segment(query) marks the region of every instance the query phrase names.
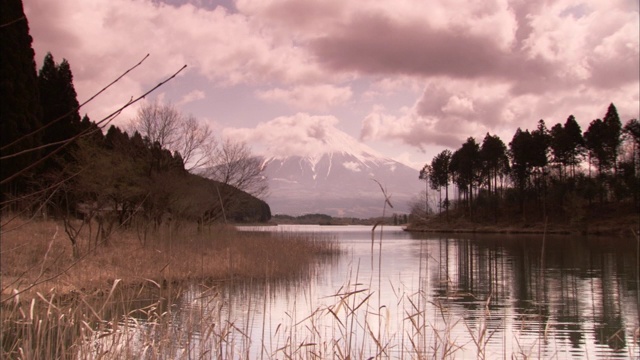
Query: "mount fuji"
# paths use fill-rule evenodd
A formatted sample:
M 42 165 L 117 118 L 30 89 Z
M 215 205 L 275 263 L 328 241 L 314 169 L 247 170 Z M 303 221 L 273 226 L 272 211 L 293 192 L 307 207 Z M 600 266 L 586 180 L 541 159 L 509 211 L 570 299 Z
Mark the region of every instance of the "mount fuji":
M 275 155 L 278 148 L 272 147 L 272 154 L 264 157 L 263 167 L 269 183 L 269 195 L 266 200 L 275 214 L 300 215 L 314 213 L 320 213 L 332 216 L 366 218 L 383 215 L 384 196 L 379 186 L 374 179 L 384 187 L 394 208 L 386 211 L 387 216 L 393 213 L 409 213 L 411 201 L 415 199 L 424 187 L 418 179 L 419 171 L 382 155 L 333 126 L 313 135 L 314 140 L 307 150 L 295 155 Z

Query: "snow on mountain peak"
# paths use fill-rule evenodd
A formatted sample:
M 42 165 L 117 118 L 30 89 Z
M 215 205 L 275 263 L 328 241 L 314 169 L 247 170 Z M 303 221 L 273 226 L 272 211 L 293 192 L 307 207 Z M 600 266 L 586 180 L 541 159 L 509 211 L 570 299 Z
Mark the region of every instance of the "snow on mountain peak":
M 337 155 L 342 157 L 347 156 L 352 159 L 346 161 L 356 161 L 361 163 L 365 166 L 377 164 L 379 165 L 396 163 L 395 161 L 382 155 L 370 147 L 337 128 L 339 121 L 335 116 L 316 116 L 303 113 L 299 113 L 292 116 L 283 116 L 260 124 L 254 129 L 239 129 L 225 130 L 225 135 L 246 141 L 247 143 L 262 144 L 260 154 L 265 158 L 265 164 L 271 160 L 284 160 L 291 157 L 299 158 L 311 164 L 314 170 L 321 161 L 327 156 Z
M 314 168 L 317 164 L 325 155 L 338 154 L 347 154 L 352 156 L 362 162 L 377 161 L 382 160 L 391 161 L 370 147 L 351 136 L 333 126 L 334 125 L 330 123 L 321 125 L 317 124 L 308 128 L 304 137 L 296 139 L 281 139 L 284 141 L 298 141 L 302 146 L 294 146 L 290 143 L 277 142 L 270 144 L 265 152 L 265 157 L 273 159 L 282 159 L 292 156 L 299 156 L 311 163 Z

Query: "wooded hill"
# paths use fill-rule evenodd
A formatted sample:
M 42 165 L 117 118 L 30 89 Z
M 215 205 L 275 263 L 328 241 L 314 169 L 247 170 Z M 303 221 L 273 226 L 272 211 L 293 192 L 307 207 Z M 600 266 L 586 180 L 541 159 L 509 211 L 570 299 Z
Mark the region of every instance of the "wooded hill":
M 233 186 L 234 182 L 216 181 L 186 171 L 185 165 L 191 164 L 180 151 L 173 149 L 150 131 L 143 133 L 136 131 L 125 132 L 109 124 L 113 116 L 94 122 L 86 115 L 81 118 L 70 64 L 65 60 L 58 64 L 50 53 L 45 57 L 42 68 L 37 71 L 27 20 L 20 0 L 2 1 L 0 16 L 0 45 L 5 50 L 0 52 L 0 105 L 2 109 L 0 123 L 1 174 L 0 191 L 4 227 L 7 214 L 21 214 L 25 216 L 46 215 L 67 219 L 78 217 L 88 217 L 99 221 L 105 230 L 116 224 L 127 226 L 135 220 L 143 222 L 149 226 L 171 220 L 197 221 L 201 224 L 216 222 L 257 222 L 270 220 L 270 207 L 263 201 Z M 191 133 L 184 132 L 178 136 L 202 134 L 200 145 L 210 138 L 208 128 L 204 129 L 190 118 L 184 124 L 192 126 Z M 190 147 L 187 156 L 197 152 L 202 156 L 213 156 L 222 153 L 205 147 L 200 148 Z M 227 163 L 217 162 L 217 169 L 241 161 L 253 163 L 246 158 L 229 158 Z M 174 129 L 187 129 L 180 122 L 185 119 L 178 117 L 178 126 Z M 181 142 L 190 144 L 191 138 Z M 160 105 L 153 109 L 166 109 Z M 203 154 L 207 148 L 212 153 Z

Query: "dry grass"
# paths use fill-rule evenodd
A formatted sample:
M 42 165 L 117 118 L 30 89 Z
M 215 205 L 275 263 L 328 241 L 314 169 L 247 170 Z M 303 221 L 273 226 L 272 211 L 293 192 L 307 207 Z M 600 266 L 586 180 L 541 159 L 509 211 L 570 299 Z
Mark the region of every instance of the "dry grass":
M 159 284 L 174 284 L 185 280 L 204 279 L 225 280 L 233 278 L 252 279 L 274 279 L 295 277 L 303 274 L 319 255 L 338 252 L 336 242 L 292 235 L 263 233 L 257 234 L 236 231 L 233 227 L 220 225 L 207 228 L 200 233 L 190 224 L 180 226 L 177 230 L 161 229 L 150 235 L 147 244 L 143 246 L 134 230 L 119 231 L 112 235 L 109 245 L 88 250 L 89 231 L 86 226 L 80 238 L 81 254 L 79 259 L 73 258 L 71 246 L 61 223 L 53 221 L 37 221 L 26 223 L 16 220 L 4 228 L 0 242 L 0 256 L 3 303 L 17 291 L 24 291 L 20 297 L 29 300 L 38 292 L 64 294 L 74 291 L 91 292 L 102 292 L 108 290 L 116 279 L 122 279 L 124 284 L 139 284 L 150 280 Z
M 285 279 L 300 278 L 310 274 L 318 257 L 338 253 L 337 243 L 331 240 L 285 234 L 239 232 L 229 226 L 212 226 L 200 232 L 190 224 L 173 225 L 149 234 L 145 247 L 134 230 L 118 231 L 110 238 L 109 245 L 89 246 L 89 239 L 94 236 L 86 226 L 79 237 L 80 257 L 75 258 L 62 223 L 51 221 L 29 221 L 17 219 L 2 227 L 0 243 L 0 276 L 2 289 L 0 346 L 2 358 L 39 359 L 60 358 L 136 358 L 147 356 L 155 358 L 173 354 L 178 358 L 192 347 L 191 342 L 207 339 L 208 346 L 199 351 L 219 353 L 224 358 L 236 351 L 233 320 L 222 318 L 224 300 L 215 288 L 207 285 L 217 281 Z M 200 308 L 210 309 L 205 313 L 197 310 L 189 315 L 180 332 L 172 331 L 173 312 L 172 304 L 194 285 L 199 287 L 202 296 L 196 301 Z

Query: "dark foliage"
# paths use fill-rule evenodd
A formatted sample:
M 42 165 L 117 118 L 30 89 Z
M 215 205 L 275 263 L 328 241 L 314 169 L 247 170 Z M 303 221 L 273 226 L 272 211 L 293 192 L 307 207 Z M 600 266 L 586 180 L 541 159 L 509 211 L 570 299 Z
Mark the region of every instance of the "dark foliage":
M 640 211 L 640 126 L 636 119 L 629 120 L 623 128 L 616 109 L 611 103 L 603 119 L 593 120 L 584 135 L 574 116 L 569 116 L 564 124 L 558 123 L 548 130 L 544 120 L 540 120 L 533 131 L 517 129 L 507 149 L 500 137 L 487 134 L 480 147 L 472 137 L 452 154 L 447 150 L 438 154 L 424 168 L 433 189 L 442 191 L 447 183 L 447 175 L 451 177 L 461 195 L 456 204 L 457 214 L 463 214 L 473 220 L 498 222 L 499 220 L 532 222 L 549 220 L 586 226 L 589 205 L 605 206 L 612 203 L 623 209 L 628 203 L 636 212 Z M 585 160 L 596 166 L 597 172 L 592 174 L 590 165 L 586 171 L 581 166 Z
M 40 155 L 38 151 L 27 152 L 22 155 L 13 156 L 23 151 L 33 149 L 41 144 L 41 134 L 29 135 L 41 126 L 42 110 L 40 106 L 37 81 L 36 67 L 28 23 L 23 10 L 22 1 L 18 0 L 2 0 L 0 7 L 0 62 L 0 145 L 2 160 L 0 168 L 0 178 L 3 182 L 1 188 L 3 204 L 7 196 L 17 196 L 27 191 L 28 179 L 34 175 L 32 171 L 22 171 L 29 164 Z M 11 177 L 15 178 L 11 181 L 4 181 Z

